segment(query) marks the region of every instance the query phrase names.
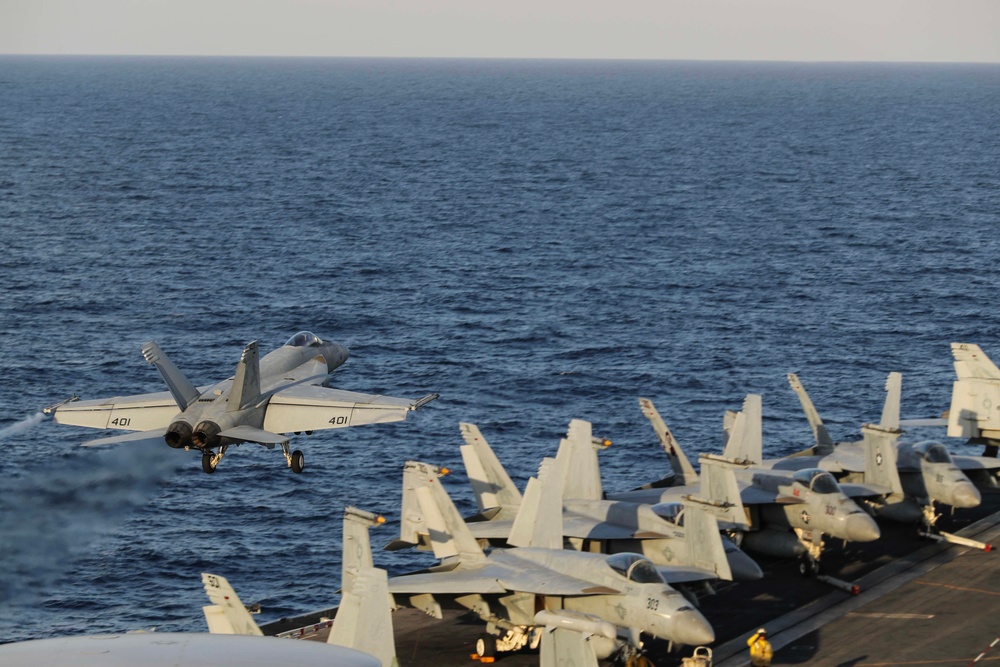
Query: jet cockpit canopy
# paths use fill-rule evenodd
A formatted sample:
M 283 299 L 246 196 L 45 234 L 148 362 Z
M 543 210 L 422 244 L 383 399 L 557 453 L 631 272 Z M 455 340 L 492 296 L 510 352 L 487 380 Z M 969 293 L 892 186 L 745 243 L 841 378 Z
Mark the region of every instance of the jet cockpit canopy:
M 320 347 L 324 342 L 317 336 L 311 332 L 303 331 L 296 334 L 285 343 L 285 346 L 300 347 Z
M 684 527 L 684 515 L 683 517 L 684 504 L 677 502 L 664 502 L 652 506 L 651 509 L 656 515 L 668 522 L 680 527 Z
M 931 463 L 952 463 L 953 461 L 945 445 L 936 441 L 926 441 L 915 444 L 913 447 L 914 451 L 918 452 L 924 461 Z
M 645 557 L 639 554 L 626 552 L 613 555 L 606 559 L 607 564 L 614 570 L 631 581 L 638 583 L 666 583 L 662 576 L 653 564 Z
M 795 473 L 793 478 L 817 494 L 824 494 L 835 493 L 840 490 L 835 478 L 828 472 L 818 468 L 802 469 Z

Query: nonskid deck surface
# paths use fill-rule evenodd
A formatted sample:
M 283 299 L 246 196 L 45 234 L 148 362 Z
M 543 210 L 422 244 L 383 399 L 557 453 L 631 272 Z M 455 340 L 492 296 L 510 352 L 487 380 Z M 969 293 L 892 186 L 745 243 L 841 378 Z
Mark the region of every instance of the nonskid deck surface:
M 762 581 L 741 584 L 723 583 L 716 586 L 717 594 L 701 598 L 701 609 L 716 630 L 717 639 L 713 646 L 716 667 L 737 667 L 750 664 L 745 639 L 756 627 L 768 627 L 775 650 L 774 665 L 885 667 L 892 665 L 947 667 L 967 665 L 1000 634 L 1000 553 L 928 541 L 918 536 L 915 527 L 880 520 L 883 537 L 875 542 L 834 549 L 823 556 L 826 573 L 862 586 L 861 595 L 852 595 L 817 580 L 800 576 L 796 560 L 757 558 L 766 574 Z M 398 659 L 401 667 L 454 667 L 477 664 L 469 657 L 484 625 L 471 614 L 445 610 L 442 622 L 411 609 L 401 609 L 393 614 Z M 1000 491 L 984 493 L 982 506 L 945 519 L 945 529 L 1000 546 Z M 680 656 L 691 654 L 691 647 L 678 654 L 668 653 L 666 642 L 647 641 L 647 655 L 657 667 L 680 665 Z M 497 662 L 509 667 L 537 666 L 537 652 L 521 652 L 499 656 Z M 1000 644 L 987 656 L 996 659 L 1000 656 Z M 325 630 L 312 638 L 325 641 Z

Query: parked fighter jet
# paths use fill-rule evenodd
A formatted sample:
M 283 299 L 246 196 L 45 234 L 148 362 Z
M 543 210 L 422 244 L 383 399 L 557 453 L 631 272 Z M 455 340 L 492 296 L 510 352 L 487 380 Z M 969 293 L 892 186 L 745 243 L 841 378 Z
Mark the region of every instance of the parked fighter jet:
M 880 532 L 875 521 L 847 496 L 830 473 L 811 467 L 792 473 L 762 467 L 762 432 L 760 395 L 747 395 L 742 411 L 737 414 L 722 457 L 702 456 L 733 467 L 743 504 L 749 508 L 749 531 L 734 527 L 733 532 L 742 536 L 741 546 L 766 554 L 782 557 L 801 556 L 800 571 L 808 575 L 819 574 L 825 535 L 849 541 L 870 541 L 879 538 Z M 697 492 L 698 486 L 689 485 L 654 488 L 647 487 L 625 492 L 607 494 L 609 498 L 648 503 L 670 502 L 683 495 Z M 650 401 L 641 403 L 645 414 L 651 418 L 654 428 L 662 421 Z M 684 466 L 678 459 L 683 453 L 674 441 L 671 463 L 675 470 L 683 470 Z M 856 491 L 873 495 L 888 490 L 859 487 Z M 882 460 L 882 456 L 872 449 L 868 458 Z
M 732 471 L 709 463 L 704 470 L 712 476 L 704 489 L 705 497 L 692 496 L 680 502 L 652 506 L 604 499 L 599 470 L 581 470 L 565 476 L 563 487 L 563 530 L 567 546 L 579 551 L 607 553 L 635 552 L 646 556 L 656 565 L 671 566 L 670 583 L 679 583 L 678 574 L 686 569 L 697 582 L 716 577 L 726 580 L 747 581 L 761 579 L 761 569 L 730 540 L 719 533 L 718 520 L 743 524 L 745 515 Z M 460 427 L 466 444 L 460 447 L 479 510 L 476 521 L 470 521 L 469 527 L 475 538 L 488 540 L 495 545 L 505 545 L 521 501 L 521 494 L 475 424 L 462 423 Z M 587 456 L 573 457 L 571 449 L 604 448 L 607 441 L 593 437 L 591 423 L 573 419 L 560 446 L 556 461 L 587 460 Z M 389 547 L 415 545 L 425 540 L 427 529 L 411 520 L 420 513 L 408 510 L 416 507 L 413 485 L 404 479 L 403 512 L 400 540 Z
M 344 511 L 342 573 L 342 597 L 327 640 L 328 644 L 354 649 L 375 657 L 381 667 L 397 667 L 386 571 L 374 567 L 370 546 L 369 527 L 383 524 L 385 518 L 348 506 Z M 212 604 L 202 607 L 211 634 L 263 635 L 262 631 L 227 580 L 219 575 L 202 573 L 202 582 Z
M 995 485 L 995 481 L 987 472 L 993 463 L 995 469 L 1000 469 L 1000 460 L 980 457 L 952 457 L 944 443 L 930 440 L 915 443 L 901 442 L 900 415 L 902 375 L 897 372 L 889 373 L 886 384 L 886 398 L 879 426 L 864 425 L 863 433 L 876 429 L 883 433 L 895 463 L 897 482 L 887 470 L 887 476 L 872 480 L 865 468 L 865 441 L 834 443 L 807 393 L 796 375 L 788 374 L 789 383 L 800 399 L 816 440 L 813 447 L 786 458 L 770 462 L 776 469 L 795 470 L 804 467 L 817 467 L 829 471 L 843 483 L 864 483 L 887 484 L 895 490 L 888 496 L 870 499 L 869 503 L 876 514 L 897 521 L 910 522 L 923 521 L 927 532 L 932 531 L 941 515 L 935 505 L 946 505 L 956 508 L 970 508 L 980 505 L 981 494 L 964 471 L 987 473 L 984 477 Z
M 201 451 L 204 472 L 213 473 L 229 447 L 252 441 L 270 449 L 279 444 L 290 469 L 301 474 L 305 460 L 301 450 L 290 451 L 288 434 L 404 420 L 407 414 L 439 396 L 433 393 L 417 400 L 363 394 L 328 388 L 329 375 L 347 360 L 350 351 L 342 344 L 324 341 L 309 332 L 299 332 L 278 349 L 260 358 L 257 340 L 246 345 L 233 377 L 213 385 L 195 388 L 153 341 L 142 347 L 144 358 L 158 369 L 170 391 L 83 401 L 74 399 L 44 409 L 59 423 L 95 428 L 125 430 L 133 433 L 84 442 L 85 446 L 118 443 L 164 440 L 170 447 Z
M 562 474 L 555 460 L 546 458 L 537 477 L 530 480 L 508 542 L 513 548 L 493 550 L 487 557 L 439 482 L 437 467 L 410 461 L 405 466 L 414 470 L 415 492 L 428 527 L 432 548 L 442 563 L 425 571 L 389 578 L 389 589 L 397 605 L 411 606 L 439 619 L 445 606 L 471 610 L 487 623 L 487 632 L 504 635 L 498 640 L 488 633 L 476 643 L 479 656 L 537 645 L 540 629 L 534 618 L 540 609 L 561 615 L 566 612 L 590 614 L 615 625 L 633 648 L 639 647 L 641 631 L 678 644 L 704 644 L 712 641 L 715 634 L 705 618 L 677 591 L 669 586 L 657 568 L 647 559 L 637 554 L 622 553 L 610 556 L 564 550 L 560 503 Z

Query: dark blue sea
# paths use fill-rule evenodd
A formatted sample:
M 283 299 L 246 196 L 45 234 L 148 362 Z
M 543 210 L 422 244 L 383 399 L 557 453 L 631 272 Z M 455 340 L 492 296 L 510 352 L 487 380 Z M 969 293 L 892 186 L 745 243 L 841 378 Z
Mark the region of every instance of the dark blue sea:
M 0 69 L 0 641 L 110 631 L 203 629 L 201 571 L 225 575 L 247 601 L 262 601 L 263 621 L 336 604 L 340 577 L 341 512 L 347 503 L 386 514 L 388 525 L 372 535 L 379 545 L 396 537 L 402 463 L 414 458 L 454 468 L 448 485 L 463 512 L 473 507 L 458 453 L 460 420 L 476 422 L 519 483 L 555 450 L 570 418 L 586 419 L 615 444 L 602 455 L 606 489 L 625 489 L 664 475 L 668 466 L 636 399 L 650 396 L 689 452 L 719 451 L 723 411 L 739 408 L 746 392 L 763 394 L 766 452 L 778 454 L 808 445 L 812 435 L 784 375 L 797 371 L 836 439 L 855 437 L 862 422 L 878 420 L 887 372 L 904 373 L 903 417 L 933 417 L 948 408 L 953 375 L 949 342 L 976 342 L 1000 360 L 1000 65 L 297 59 L 4 57 Z M 78 443 L 104 434 L 40 420 L 41 407 L 74 394 L 92 398 L 163 390 L 161 378 L 139 353 L 143 342 L 155 339 L 197 385 L 229 377 L 246 342 L 257 338 L 266 352 L 303 328 L 348 345 L 353 356 L 333 377 L 337 388 L 412 397 L 438 391 L 442 397 L 402 423 L 322 432 L 295 441 L 306 454 L 306 472 L 292 475 L 280 454 L 250 444 L 230 451 L 214 476 L 201 473 L 199 457 L 163 447 L 84 449 Z M 376 562 L 396 573 L 427 565 L 429 554 L 375 553 Z

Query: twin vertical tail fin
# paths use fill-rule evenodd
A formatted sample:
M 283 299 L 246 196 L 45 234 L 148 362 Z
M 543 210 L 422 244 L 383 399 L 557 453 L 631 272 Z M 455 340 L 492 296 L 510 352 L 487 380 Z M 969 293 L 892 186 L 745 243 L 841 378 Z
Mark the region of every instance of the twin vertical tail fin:
M 885 387 L 886 391 L 886 397 L 880 422 L 880 426 L 884 429 L 889 430 L 900 430 L 901 393 L 902 375 L 898 372 L 890 372 L 887 378 Z
M 373 566 L 369 532 L 370 527 L 384 524 L 383 517 L 348 506 L 344 513 L 343 535 L 342 598 L 327 643 L 348 647 L 369 653 L 380 660 L 382 667 L 396 667 L 398 663 L 395 652 L 390 597 L 387 572 Z
M 899 496 L 903 494 L 902 485 L 897 466 L 897 448 L 896 444 L 901 434 L 899 429 L 886 429 L 879 425 L 865 424 L 861 428 L 863 438 L 862 445 L 865 451 L 865 461 L 864 482 L 868 484 L 877 485 L 891 490 L 891 496 Z
M 522 501 L 521 494 L 490 446 L 476 425 L 468 423 L 460 423 L 460 428 L 466 444 L 460 447 L 463 462 L 476 499 L 478 508 L 481 513 L 494 509 L 499 510 L 490 518 L 501 519 L 513 518 Z
M 440 482 L 439 468 L 425 463 L 409 461 L 404 465 L 404 478 L 411 487 L 410 491 L 416 500 L 415 510 L 419 511 L 419 515 L 411 520 L 411 525 L 422 526 L 426 528 L 431 547 L 436 557 L 441 560 L 457 559 L 462 563 L 474 564 L 484 562 L 486 558 L 483 551 Z
M 217 634 L 252 635 L 263 636 L 262 632 L 228 581 L 222 576 L 206 573 L 202 573 L 202 579 L 206 593 L 213 604 L 202 607 L 210 633 Z
M 756 394 L 748 394 L 745 399 L 742 411 L 737 414 L 723 454 L 727 459 L 752 463 L 761 463 L 763 459 L 762 452 L 762 413 L 761 396 Z
M 605 658 L 616 646 L 617 633 L 614 625 L 596 616 L 564 610 L 558 611 L 541 610 L 535 615 L 534 621 L 537 626 L 544 626 L 539 652 L 539 667 L 598 667 L 598 654 Z
M 227 410 L 232 413 L 248 408 L 258 402 L 261 396 L 260 385 L 259 346 L 258 341 L 252 341 L 245 348 L 242 354 L 241 359 L 237 366 L 231 392 L 228 398 Z
M 563 482 L 564 478 L 561 460 L 546 457 L 541 463 L 537 477 L 529 479 L 522 504 L 512 527 L 507 542 L 512 546 L 563 549 Z
M 983 455 L 997 456 L 997 445 L 1000 440 L 1000 370 L 977 345 L 965 343 L 951 343 L 956 374 L 948 417 L 948 428 L 947 433 L 948 437 L 985 438 L 986 450 Z
M 701 482 L 697 496 L 691 497 L 691 501 L 696 501 L 712 514 L 729 529 L 749 530 L 746 511 L 742 501 L 739 487 L 730 463 L 720 461 L 708 455 L 700 456 L 701 472 Z
M 813 432 L 816 448 L 816 453 L 820 455 L 827 455 L 833 452 L 835 444 L 828 432 L 817 410 L 796 374 L 790 373 L 787 378 L 791 387 L 798 397 Z
M 160 373 L 180 410 L 183 411 L 198 400 L 200 394 L 197 389 L 178 369 L 155 342 L 151 341 L 142 346 L 143 355 L 147 362 L 154 365 Z
M 603 446 L 605 441 L 601 441 L 597 444 L 592 434 L 592 424 L 587 421 L 574 419 L 570 422 L 566 437 L 561 440 L 557 455 L 560 465 L 564 498 L 578 500 L 603 500 L 604 496 L 599 467 L 598 454 L 598 447 Z
M 639 403 L 643 413 L 650 422 L 667 456 L 674 474 L 672 485 L 677 486 L 689 485 L 697 483 L 698 475 L 666 424 L 656 409 L 651 400 L 644 398 L 639 398 Z

